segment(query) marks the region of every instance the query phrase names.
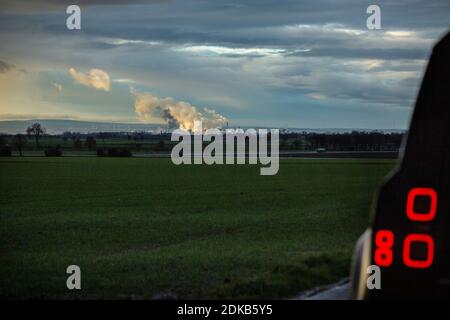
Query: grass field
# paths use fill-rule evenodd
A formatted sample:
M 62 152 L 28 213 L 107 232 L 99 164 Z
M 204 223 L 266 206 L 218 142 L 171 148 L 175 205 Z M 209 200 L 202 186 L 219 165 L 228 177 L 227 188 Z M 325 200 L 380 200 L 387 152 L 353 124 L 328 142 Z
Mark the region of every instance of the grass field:
M 72 157 L 68 158 L 13 157 L 0 159 L 0 296 L 12 298 L 150 298 L 163 294 L 171 294 L 181 298 L 282 298 L 316 285 L 328 283 L 348 275 L 351 256 L 355 241 L 367 225 L 373 193 L 383 178 L 394 166 L 394 161 L 373 160 L 282 160 L 277 176 L 259 176 L 259 166 L 174 166 L 169 159 Z M 66 287 L 66 267 L 72 264 L 80 265 L 82 275 L 82 291 L 69 291 Z

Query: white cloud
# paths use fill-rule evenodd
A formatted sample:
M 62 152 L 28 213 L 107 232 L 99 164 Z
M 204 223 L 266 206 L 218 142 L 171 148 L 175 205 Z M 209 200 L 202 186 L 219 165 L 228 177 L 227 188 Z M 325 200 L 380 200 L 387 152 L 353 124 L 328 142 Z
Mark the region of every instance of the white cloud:
M 396 30 L 394 31 L 388 31 L 385 33 L 387 36 L 394 37 L 418 37 L 416 32 L 400 30 Z
M 58 93 L 61 93 L 63 89 L 63 86 L 60 84 L 56 82 L 52 84 L 54 85 L 53 86 Z
M 113 79 L 112 81 L 117 83 L 134 84 L 138 82 L 132 79 L 126 78 L 116 78 L 118 79 Z
M 254 55 L 257 56 L 262 56 L 280 54 L 285 52 L 285 49 L 269 48 L 261 48 L 257 47 L 243 48 L 237 48 L 220 46 L 198 45 L 194 45 L 192 46 L 187 46 L 179 48 L 176 48 L 176 51 L 189 52 L 189 53 L 204 54 L 225 55 L 248 56 Z
M 312 98 L 316 100 L 323 100 L 327 99 L 326 95 L 319 93 L 309 93 L 311 94 L 307 94 L 307 96 Z
M 126 45 L 148 45 L 153 46 L 162 44 L 162 42 L 158 41 L 154 41 L 134 40 L 130 39 L 114 38 L 101 38 L 100 41 L 105 43 L 108 44 L 119 46 Z
M 83 85 L 94 88 L 98 90 L 110 91 L 110 78 L 108 74 L 104 71 L 100 69 L 92 69 L 87 73 L 79 72 L 73 68 L 69 68 L 69 73 L 77 82 Z

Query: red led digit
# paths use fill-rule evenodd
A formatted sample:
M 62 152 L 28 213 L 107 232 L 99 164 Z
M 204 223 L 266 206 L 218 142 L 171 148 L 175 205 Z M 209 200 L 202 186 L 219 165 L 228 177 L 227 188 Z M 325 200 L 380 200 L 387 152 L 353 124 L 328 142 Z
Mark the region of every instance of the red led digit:
M 434 217 L 436 213 L 437 203 L 437 194 L 435 190 L 431 188 L 414 188 L 410 190 L 407 199 L 406 213 L 408 218 L 414 221 L 431 221 Z M 430 204 L 428 212 L 424 213 L 418 213 L 414 211 L 414 204 L 416 196 L 425 196 L 430 198 Z
M 428 235 L 424 234 L 410 234 L 404 239 L 403 254 L 403 260 L 406 266 L 413 268 L 428 268 L 432 264 L 434 257 L 434 241 L 432 237 Z M 411 247 L 412 243 L 425 243 L 427 246 L 427 256 L 425 260 L 417 260 L 411 258 Z
M 375 238 L 375 242 L 376 248 L 374 255 L 374 260 L 377 265 L 380 266 L 386 267 L 391 265 L 393 261 L 393 256 L 392 247 L 394 243 L 394 235 L 391 231 L 387 230 L 379 230 L 376 234 Z

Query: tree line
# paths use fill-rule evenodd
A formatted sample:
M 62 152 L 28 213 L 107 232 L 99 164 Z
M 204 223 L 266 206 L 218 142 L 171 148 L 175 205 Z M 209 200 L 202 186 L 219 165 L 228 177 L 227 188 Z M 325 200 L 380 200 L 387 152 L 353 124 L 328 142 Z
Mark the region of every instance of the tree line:
M 24 134 L 0 136 L 0 155 L 10 155 L 14 149 L 19 155 L 23 155 L 23 149 L 43 150 L 57 156 L 64 144 L 64 149 L 71 149 L 75 151 L 90 150 L 101 154 L 108 153 L 104 148 L 112 147 L 136 151 L 163 152 L 170 152 L 172 145 L 176 142 L 172 142 L 170 133 L 130 132 L 105 132 L 89 133 L 67 132 L 57 135 L 50 135 L 46 133 L 46 129 L 36 122 L 24 130 Z M 404 134 L 396 132 L 387 133 L 379 131 L 356 131 L 340 133 L 289 132 L 282 130 L 280 134 L 280 150 L 297 151 L 398 151 L 402 141 Z M 51 138 L 52 143 L 50 146 L 47 139 L 47 145 L 41 146 L 41 141 L 43 137 Z M 30 145 L 29 140 L 34 140 L 34 148 Z

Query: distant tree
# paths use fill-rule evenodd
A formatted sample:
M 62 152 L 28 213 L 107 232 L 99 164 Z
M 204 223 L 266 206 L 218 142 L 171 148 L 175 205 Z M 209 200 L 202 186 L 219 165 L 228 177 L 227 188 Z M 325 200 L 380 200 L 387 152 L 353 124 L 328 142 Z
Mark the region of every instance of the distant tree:
M 27 144 L 27 141 L 26 137 L 22 134 L 18 134 L 14 136 L 13 140 L 13 144 L 18 150 L 21 157 L 23 155 L 22 152 L 23 147 Z
M 53 147 L 47 147 L 44 151 L 45 156 L 50 157 L 56 157 L 62 156 L 62 152 L 61 147 L 60 145 L 57 145 Z
M 0 137 L 0 156 L 10 156 L 12 155 L 11 148 L 8 144 L 6 139 L 1 136 Z
M 39 147 L 39 139 L 41 135 L 45 134 L 45 128 L 42 127 L 41 124 L 37 123 L 34 123 L 32 126 L 27 128 L 26 132 L 29 137 L 33 135 L 35 137 L 36 147 Z
M 68 131 L 64 131 L 66 132 L 63 132 L 61 136 L 63 141 L 65 142 L 70 138 L 72 137 L 72 133 Z
M 140 151 L 142 147 L 142 144 L 140 143 L 136 143 L 135 146 L 138 151 Z
M 95 148 L 96 146 L 96 141 L 94 137 L 93 136 L 89 136 L 86 138 L 85 145 L 89 150 L 90 150 Z
M 101 138 L 103 145 L 105 141 L 105 140 L 108 136 L 108 133 L 106 132 L 101 132 L 97 135 Z
M 161 152 L 162 151 L 165 149 L 165 143 L 163 139 L 160 139 L 158 143 L 158 148 Z
M 74 139 L 74 145 L 73 143 L 74 149 L 78 150 L 81 149 L 82 145 L 81 141 L 78 137 Z

